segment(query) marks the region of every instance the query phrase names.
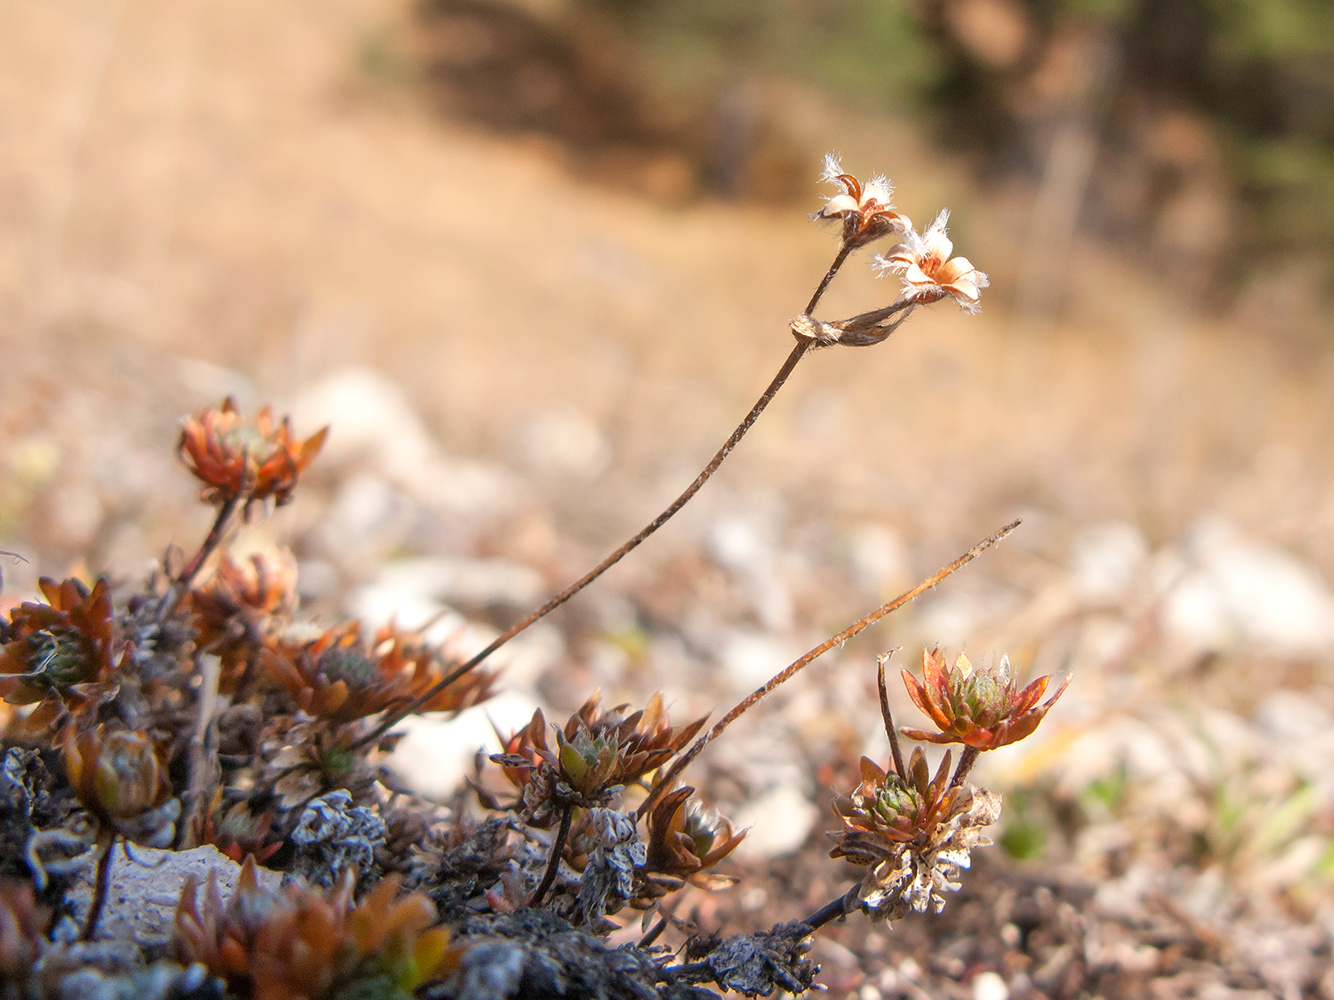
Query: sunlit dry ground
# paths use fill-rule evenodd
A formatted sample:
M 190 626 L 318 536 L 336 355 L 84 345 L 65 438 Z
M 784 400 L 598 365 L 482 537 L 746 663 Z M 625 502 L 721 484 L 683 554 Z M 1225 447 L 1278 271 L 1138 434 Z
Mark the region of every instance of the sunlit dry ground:
M 882 347 L 814 353 L 699 501 L 559 622 L 565 638 L 532 693 L 569 710 L 598 682 L 629 698 L 664 685 L 690 710 L 710 710 L 1011 519 L 1026 516 L 1022 531 L 914 618 L 887 628 L 796 689 L 777 737 L 797 732 L 817 761 L 875 746 L 869 667 L 874 650 L 919 639 L 1019 651 L 1021 662 L 1107 667 L 1067 695 L 1076 721 L 1106 717 L 1114 695 L 1141 699 L 1167 689 L 1245 711 L 1276 681 L 1330 708 L 1330 634 L 1197 646 L 1159 639 L 1154 603 L 1168 585 L 1136 563 L 1110 601 L 1124 631 L 1090 638 L 1066 567 L 1091 526 L 1127 521 L 1160 557 L 1209 528 L 1298 567 L 1318 598 L 1334 567 L 1334 367 L 1328 354 L 1294 349 L 1254 314 L 1248 327 L 1196 314 L 1144 266 L 1081 243 L 1071 252 L 1067 320 L 1019 320 L 1006 309 L 1024 256 L 1026 191 L 978 191 L 962 165 L 926 147 L 911 129 L 864 118 L 794 89 L 790 130 L 811 152 L 812 193 L 804 205 L 772 210 L 702 201 L 676 210 L 574 178 L 551 143 L 492 136 L 433 116 L 408 82 L 374 76 L 359 59 L 368 38 L 406 37 L 405 12 L 366 0 L 207 3 L 202 0 L 53 0 L 0 7 L 0 442 L 0 543 L 34 564 L 4 564 L 8 601 L 23 598 L 37 572 L 61 574 L 82 554 L 91 566 L 135 578 L 170 541 L 189 547 L 207 523 L 169 452 L 179 414 L 235 391 L 245 404 L 305 405 L 346 368 L 373 369 L 400 384 L 449 459 L 474 460 L 427 499 L 388 477 L 427 512 L 387 529 L 374 452 L 393 451 L 394 428 L 372 423 L 371 457 L 337 452 L 337 440 L 363 442 L 355 381 L 337 399 L 331 466 L 261 531 L 297 539 L 310 565 L 310 606 L 327 620 L 393 556 L 492 556 L 537 569 L 542 589 L 557 587 L 660 509 L 711 454 L 791 348 L 787 328 L 834 253 L 833 234 L 809 223 L 821 150 L 839 149 L 854 172 L 887 171 L 919 225 L 949 204 L 957 248 L 994 277 L 979 318 L 941 306 L 920 313 Z M 845 315 L 888 303 L 895 291 L 855 259 L 822 306 L 823 315 Z M 739 746 L 766 745 L 754 726 Z

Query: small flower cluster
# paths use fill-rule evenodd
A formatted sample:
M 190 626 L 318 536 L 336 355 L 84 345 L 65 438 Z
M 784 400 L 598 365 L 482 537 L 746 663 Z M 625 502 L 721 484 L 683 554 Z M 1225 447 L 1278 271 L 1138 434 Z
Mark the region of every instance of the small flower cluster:
M 248 505 L 271 500 L 280 507 L 290 502 L 299 477 L 319 453 L 327 436 L 327 427 L 303 441 L 295 440 L 288 418 L 275 424 L 270 407 L 262 408 L 253 419 L 246 419 L 237 410 L 234 400 L 229 397 L 217 408 L 207 410 L 186 422 L 179 441 L 178 453 L 189 470 L 203 483 L 202 498 L 211 503 L 224 504 L 240 501 Z
M 969 868 L 971 848 L 991 844 L 982 831 L 999 820 L 1001 801 L 997 794 L 966 784 L 964 780 L 978 753 L 1016 742 L 1031 734 L 1065 688 L 1069 677 L 1044 705 L 1036 705 L 1050 678 L 1043 677 L 1018 691 L 1007 657 L 994 667 L 977 670 L 962 652 L 948 671 L 940 650 L 923 650 L 924 682 L 903 670 L 904 683 L 912 700 L 939 728 L 939 733 L 904 727 L 900 732 L 913 739 L 939 744 L 962 743 L 965 748 L 959 767 L 951 776 L 951 754 L 947 751 L 933 777 L 921 748 L 915 748 L 907 765 L 903 766 L 884 688 L 884 657 L 880 665 L 881 706 L 895 761 L 889 771 L 864 756 L 861 761 L 861 783 L 851 794 L 835 796 L 833 807 L 842 824 L 830 856 L 868 867 L 868 872 L 845 903 L 860 908 L 874 919 L 897 919 L 911 912 L 940 911 L 945 905 L 944 893 L 960 889 L 959 870 Z
M 692 798 L 694 788 L 669 788 L 654 781 L 648 787 L 655 799 L 645 818 L 648 842 L 641 845 L 635 816 L 610 809 L 629 785 L 643 785 L 650 774 L 657 775 L 705 725 L 703 717 L 678 728 L 671 725 L 660 694 L 655 694 L 645 709 L 628 712 L 628 704 L 602 710 L 597 692 L 561 727 L 551 725 L 555 748 L 547 740 L 548 725 L 540 708 L 527 726 L 503 740 L 504 752 L 492 756 L 517 794 L 512 802 L 496 806 L 512 810 L 521 823 L 542 830 L 560 823 L 563 831 L 553 849 L 552 864 L 563 860 L 582 877 L 576 891 L 583 911 L 600 917 L 624 904 L 644 908 L 688 883 L 704 888 L 722 888 L 732 881 L 707 871 L 730 854 L 744 838 L 725 820 L 708 815 Z M 599 869 L 613 869 L 614 875 L 595 873 Z
M 913 227 L 910 219 L 895 210 L 892 201 L 893 188 L 883 176 L 877 175 L 864 184 L 842 169 L 840 157 L 829 153 L 821 179 L 841 188 L 816 215 L 817 219 L 841 221 L 843 246 L 849 252 L 884 238 L 897 238 L 898 246 L 887 256 L 877 255 L 874 262 L 879 271 L 899 274 L 903 283 L 903 300 L 910 304 L 926 305 L 949 297 L 968 314 L 980 311 L 980 290 L 990 285 L 988 276 L 974 267 L 966 257 L 952 257 L 953 245 L 946 233 L 949 210 L 942 210 L 924 233 L 919 234 Z
M 186 879 L 175 915 L 177 956 L 184 965 L 199 963 L 237 995 L 262 1000 L 333 1000 L 337 997 L 358 996 L 408 1000 L 417 986 L 448 975 L 457 964 L 462 949 L 451 946 L 449 929 L 435 926 L 435 909 L 426 897 L 418 894 L 399 895 L 400 879 L 387 877 L 355 907 L 352 902 L 355 877 L 348 872 L 331 893 L 294 886 L 278 893 L 259 887 L 253 860 L 246 860 L 232 898 L 224 905 L 214 874 L 205 885 L 201 907 L 195 881 Z

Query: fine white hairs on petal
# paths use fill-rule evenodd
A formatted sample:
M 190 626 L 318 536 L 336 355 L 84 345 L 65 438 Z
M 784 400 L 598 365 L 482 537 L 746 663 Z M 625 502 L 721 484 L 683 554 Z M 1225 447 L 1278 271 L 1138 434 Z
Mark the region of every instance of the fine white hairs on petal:
M 843 173 L 841 165 L 841 156 L 834 152 L 830 152 L 825 155 L 824 162 L 824 168 L 820 176 L 820 180 L 828 182 L 836 182 L 838 177 Z
M 874 198 L 881 206 L 892 207 L 893 185 L 884 174 L 877 174 L 872 176 L 863 188 L 863 197 L 867 200 Z

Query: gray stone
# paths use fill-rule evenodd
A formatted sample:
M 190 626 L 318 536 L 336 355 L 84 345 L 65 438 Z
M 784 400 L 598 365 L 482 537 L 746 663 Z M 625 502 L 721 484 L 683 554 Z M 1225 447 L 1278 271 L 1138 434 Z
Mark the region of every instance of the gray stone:
M 108 894 L 97 927 L 97 939 L 131 940 L 144 947 L 165 945 L 171 938 L 175 911 L 185 879 L 190 875 L 200 887 L 206 882 L 210 871 L 215 871 L 222 898 L 228 900 L 235 889 L 240 867 L 210 844 L 179 852 L 130 845 L 133 861 L 127 858 L 122 845 L 115 846 Z M 91 903 L 98 852 L 89 852 L 67 897 L 81 928 Z M 258 878 L 260 886 L 276 889 L 281 881 L 280 873 L 258 868 Z

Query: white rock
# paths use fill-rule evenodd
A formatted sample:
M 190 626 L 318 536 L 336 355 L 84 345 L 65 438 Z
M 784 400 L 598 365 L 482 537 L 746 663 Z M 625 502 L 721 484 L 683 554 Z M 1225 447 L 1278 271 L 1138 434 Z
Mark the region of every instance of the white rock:
M 728 632 L 719 653 L 719 660 L 729 684 L 733 690 L 749 692 L 759 687 L 791 663 L 799 653 L 791 644 L 780 640 L 768 633 L 737 629 Z
M 1147 571 L 1150 552 L 1149 547 L 1141 532 L 1134 525 L 1124 522 L 1110 522 L 1088 527 L 1077 536 L 1072 546 L 1071 565 L 1074 586 L 1081 597 L 1090 602 L 1113 602 L 1124 598 L 1132 587 Z
M 1222 519 L 1212 515 L 1197 522 L 1187 537 L 1183 559 L 1185 568 L 1179 582 L 1166 593 L 1164 622 L 1176 637 L 1197 648 L 1219 650 L 1249 644 L 1281 656 L 1301 657 L 1327 653 L 1334 645 L 1334 594 L 1314 570 L 1283 550 L 1249 541 Z
M 471 606 L 504 605 L 525 608 L 538 604 L 548 593 L 542 574 L 528 566 L 510 560 L 457 557 L 423 557 L 397 560 L 383 565 L 376 582 L 400 592 L 441 601 L 447 604 Z
M 979 973 L 972 979 L 972 1000 L 1008 1000 L 1011 992 L 1005 981 L 997 972 L 988 970 Z
M 411 716 L 401 721 L 396 728 L 407 733 L 389 757 L 387 763 L 391 770 L 410 787 L 425 796 L 440 799 L 446 798 L 462 787 L 465 778 L 472 775 L 476 754 L 482 748 L 488 753 L 500 752 L 500 744 L 495 732 L 510 733 L 528 724 L 537 706 L 535 699 L 515 691 L 505 691 L 482 705 L 466 710 L 453 719 L 441 719 L 428 716 Z
M 609 442 L 595 422 L 585 414 L 573 409 L 563 408 L 542 411 L 529 418 L 519 436 L 519 449 L 521 457 L 528 466 L 540 474 L 559 476 L 586 482 L 596 479 L 611 462 L 612 450 Z
M 332 429 L 321 456 L 322 464 L 336 468 L 369 467 L 410 494 L 418 501 L 461 514 L 490 515 L 512 509 L 518 493 L 514 478 L 493 465 L 463 460 L 446 455 L 400 387 L 384 375 L 369 368 L 347 368 L 334 373 L 301 394 L 292 407 L 294 420 L 300 429 L 329 425 Z
M 209 844 L 181 852 L 130 845 L 134 861 L 127 860 L 123 847 L 118 844 L 114 852 L 108 893 L 97 927 L 97 939 L 133 940 L 141 945 L 164 945 L 171 939 L 175 911 L 186 876 L 193 877 L 198 888 L 206 884 L 210 870 L 216 872 L 218 885 L 223 901 L 228 901 L 235 889 L 241 867 Z M 67 895 L 75 920 L 82 926 L 91 902 L 97 852 L 88 852 L 86 864 L 78 870 L 74 884 Z M 257 867 L 258 882 L 262 887 L 277 889 L 281 881 L 281 873 Z
M 818 808 L 793 786 L 781 786 L 746 804 L 732 817 L 735 828 L 750 830 L 734 854 L 740 858 L 759 860 L 786 856 L 800 849 L 808 838 L 819 814 Z
M 885 525 L 876 523 L 866 523 L 851 530 L 847 538 L 847 555 L 849 566 L 860 585 L 881 594 L 907 589 L 912 568 L 910 555 L 900 535 Z

